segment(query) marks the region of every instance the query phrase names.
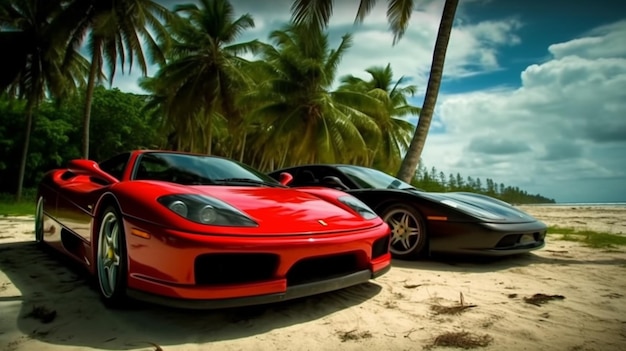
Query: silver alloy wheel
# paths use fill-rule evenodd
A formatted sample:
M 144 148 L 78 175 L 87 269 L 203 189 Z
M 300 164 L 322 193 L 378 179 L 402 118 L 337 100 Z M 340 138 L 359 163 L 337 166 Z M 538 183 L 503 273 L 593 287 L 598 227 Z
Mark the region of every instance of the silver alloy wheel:
M 394 254 L 403 256 L 403 255 L 414 255 L 417 248 L 422 245 L 423 237 L 423 229 L 421 225 L 421 221 L 416 218 L 412 213 L 403 208 L 394 208 L 384 214 L 383 219 L 389 226 L 391 230 L 391 244 L 390 251 Z
M 44 215 L 43 210 L 44 197 L 39 197 L 38 201 L 37 202 L 35 216 L 35 240 L 38 244 L 39 243 L 43 242 L 44 233 L 43 224 L 44 219 L 43 216 Z
M 101 291 L 105 298 L 110 298 L 115 294 L 118 287 L 118 277 L 120 273 L 120 244 L 121 224 L 118 217 L 114 211 L 108 211 L 103 217 L 101 223 L 99 233 L 98 242 L 97 261 L 98 279 Z

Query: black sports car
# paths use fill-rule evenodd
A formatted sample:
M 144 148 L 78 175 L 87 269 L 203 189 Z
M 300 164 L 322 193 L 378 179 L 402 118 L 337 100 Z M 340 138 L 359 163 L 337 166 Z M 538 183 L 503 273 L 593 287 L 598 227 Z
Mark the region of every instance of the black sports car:
M 483 195 L 465 192 L 436 193 L 422 191 L 396 178 L 375 169 L 350 165 L 326 165 L 319 164 L 297 166 L 274 171 L 268 175 L 276 179 L 280 178 L 281 173 L 289 173 L 293 178 L 289 185 L 293 187 L 326 186 L 340 189 L 360 199 L 373 209 L 392 228 L 391 251 L 394 258 L 411 259 L 435 252 L 442 253 L 473 254 L 500 256 L 523 253 L 544 247 L 547 227 L 544 223 L 505 202 Z

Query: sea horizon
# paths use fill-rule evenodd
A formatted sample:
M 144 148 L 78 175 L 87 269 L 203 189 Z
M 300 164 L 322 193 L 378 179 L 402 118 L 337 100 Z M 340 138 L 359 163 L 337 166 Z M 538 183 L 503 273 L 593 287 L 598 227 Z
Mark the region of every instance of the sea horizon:
M 611 206 L 626 207 L 626 201 L 617 201 L 615 202 L 565 202 L 547 203 L 543 203 L 527 204 L 525 205 L 548 206 L 599 206 L 597 207 L 606 206 Z

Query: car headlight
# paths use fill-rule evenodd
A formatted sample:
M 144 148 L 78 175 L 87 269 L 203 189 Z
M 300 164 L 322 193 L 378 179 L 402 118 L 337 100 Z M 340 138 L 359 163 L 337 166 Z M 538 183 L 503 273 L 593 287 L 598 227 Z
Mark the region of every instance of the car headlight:
M 174 200 L 176 201 L 173 201 L 168 205 L 169 209 L 184 217 L 187 217 L 188 213 L 188 208 L 186 204 L 182 201 L 178 200 Z
M 379 216 L 368 206 L 360 200 L 350 195 L 346 195 L 338 198 L 339 201 L 352 209 L 360 215 L 365 219 L 370 220 Z
M 469 214 L 483 218 L 494 220 L 500 220 L 504 218 L 489 211 L 484 210 L 480 208 L 468 205 L 449 199 L 445 199 L 440 201 L 441 203 L 459 210 Z
M 257 226 L 257 223 L 251 219 L 244 213 L 232 206 L 220 200 L 208 196 L 191 194 L 182 194 L 178 195 L 170 195 L 159 198 L 158 202 L 177 214 L 194 222 L 210 225 L 223 226 L 237 226 L 250 227 Z

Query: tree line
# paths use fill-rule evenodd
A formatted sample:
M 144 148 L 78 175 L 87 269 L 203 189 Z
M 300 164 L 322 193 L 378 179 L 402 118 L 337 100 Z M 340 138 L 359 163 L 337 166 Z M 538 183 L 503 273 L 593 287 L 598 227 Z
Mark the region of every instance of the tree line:
M 538 194 L 530 194 L 526 191 L 518 187 L 508 186 L 503 183 L 499 183 L 492 179 L 488 178 L 483 182 L 479 177 L 463 176 L 459 173 L 446 175 L 444 172 L 437 170 L 434 166 L 429 169 L 421 162 L 411 183 L 418 188 L 434 192 L 470 192 L 477 193 L 493 197 L 512 204 L 526 204 L 555 203 L 554 199 L 548 198 Z
M 158 128 L 161 123 L 158 116 L 148 109 L 150 97 L 97 86 L 94 91 L 92 110 L 92 123 L 95 133 L 89 146 L 93 159 L 102 160 L 128 150 L 141 148 L 148 149 L 166 148 L 175 142 Z M 82 146 L 81 139 L 81 126 L 83 95 L 77 95 L 61 102 L 44 101 L 38 111 L 34 124 L 30 156 L 27 163 L 24 185 L 28 188 L 35 187 L 42 174 L 50 169 L 64 166 L 69 160 L 81 157 Z M 489 178 L 483 183 L 480 178 L 464 177 L 459 174 L 447 176 L 432 166 L 429 171 L 424 164 L 419 165 L 412 183 L 419 188 L 430 191 L 467 191 L 481 193 L 513 203 L 542 203 L 555 201 L 539 195 L 531 195 L 518 188 L 497 184 Z M 17 185 L 17 174 L 21 146 L 25 137 L 22 118 L 26 106 L 25 102 L 0 97 L 0 184 L 0 192 L 13 193 Z M 259 166 L 260 161 L 254 157 L 254 153 L 245 153 L 241 161 Z M 215 137 L 219 140 L 225 140 L 219 132 Z

